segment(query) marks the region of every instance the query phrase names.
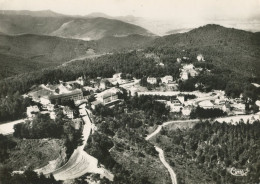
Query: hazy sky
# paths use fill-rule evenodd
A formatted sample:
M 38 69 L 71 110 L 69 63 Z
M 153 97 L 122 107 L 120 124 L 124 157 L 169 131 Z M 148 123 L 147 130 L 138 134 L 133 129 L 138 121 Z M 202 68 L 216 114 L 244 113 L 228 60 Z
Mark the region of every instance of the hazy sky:
M 260 0 L 0 0 L 0 9 L 17 10 L 42 10 L 49 9 L 64 14 L 85 15 L 94 12 L 101 12 L 113 16 L 130 15 L 153 18 L 193 20 L 224 19 L 241 19 L 256 18 L 260 19 Z

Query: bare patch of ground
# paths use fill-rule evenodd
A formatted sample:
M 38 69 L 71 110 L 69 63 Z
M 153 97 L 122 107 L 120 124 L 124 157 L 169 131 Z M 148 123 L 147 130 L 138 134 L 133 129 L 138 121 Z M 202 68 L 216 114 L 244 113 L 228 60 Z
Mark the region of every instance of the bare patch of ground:
M 15 148 L 10 151 L 9 158 L 3 163 L 14 170 L 25 170 L 29 168 L 34 169 L 47 165 L 49 161 L 57 159 L 60 155 L 64 155 L 66 149 L 64 145 L 64 141 L 59 139 L 14 139 L 17 144 Z

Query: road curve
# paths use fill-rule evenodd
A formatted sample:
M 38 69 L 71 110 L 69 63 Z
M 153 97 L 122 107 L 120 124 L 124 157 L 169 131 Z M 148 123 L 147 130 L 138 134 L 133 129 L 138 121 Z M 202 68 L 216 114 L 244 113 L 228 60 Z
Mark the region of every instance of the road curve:
M 200 120 L 198 119 L 192 119 L 190 120 L 179 120 L 166 122 L 161 125 L 159 125 L 155 131 L 148 135 L 147 136 L 145 139 L 145 140 L 149 140 L 150 139 L 161 131 L 162 127 L 164 127 L 170 124 L 178 123 L 193 122 L 197 122 Z
M 87 143 L 88 138 L 91 132 L 92 123 L 88 113 L 86 110 L 84 105 L 82 105 L 80 110 L 80 114 L 84 116 L 82 118 L 85 123 L 83 130 L 83 145 L 80 146 L 76 149 L 74 151 L 67 163 L 61 167 L 53 171 L 48 170 L 49 166 L 48 165 L 43 168 L 35 170 L 39 173 L 42 173 L 46 175 L 50 174 L 54 174 L 53 175 L 56 180 L 67 180 L 77 178 L 87 173 L 97 173 L 104 177 L 108 178 L 112 182 L 114 177 L 109 171 L 102 167 L 98 167 L 98 160 L 84 151 L 84 148 Z
M 163 150 L 157 146 L 155 146 L 156 151 L 159 153 L 159 158 L 168 171 L 170 175 L 172 182 L 172 184 L 177 184 L 177 178 L 175 173 L 171 167 L 167 162 L 165 159 Z M 162 127 L 169 125 L 169 124 L 187 122 L 197 122 L 200 120 L 196 119 L 192 119 L 194 120 L 182 120 L 172 121 L 166 122 L 161 125 L 159 125 L 155 131 L 148 135 L 148 136 L 144 139 L 148 141 L 150 139 L 161 131 Z
M 176 175 L 172 168 L 171 167 L 166 161 L 164 155 L 164 153 L 162 149 L 156 146 L 155 147 L 156 151 L 159 153 L 159 157 L 164 166 L 165 166 L 170 174 L 171 180 L 172 180 L 172 184 L 177 184 L 177 180 Z

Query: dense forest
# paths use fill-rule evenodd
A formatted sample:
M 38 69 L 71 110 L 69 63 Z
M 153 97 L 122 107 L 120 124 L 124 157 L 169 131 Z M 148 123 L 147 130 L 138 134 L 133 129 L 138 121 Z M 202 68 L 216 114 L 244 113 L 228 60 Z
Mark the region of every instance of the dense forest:
M 121 152 L 128 151 L 132 153 L 132 159 L 145 159 L 149 157 L 157 158 L 157 153 L 153 145 L 143 139 L 147 133 L 147 129 L 151 126 L 158 124 L 160 124 L 168 118 L 169 114 L 169 109 L 166 108 L 164 104 L 157 102 L 153 97 L 143 96 L 139 97 L 135 96 L 126 100 L 123 104 L 120 104 L 111 109 L 105 106 L 97 106 L 93 113 L 95 116 L 95 124 L 98 128 L 98 131 L 95 131 L 94 134 L 90 135 L 88 143 L 85 149 L 89 154 L 97 158 L 99 162 L 115 174 L 114 183 L 153 183 L 151 179 L 154 175 L 150 178 L 146 178 L 147 174 L 151 175 L 147 169 L 141 171 L 143 174 L 138 173 L 128 166 L 123 163 L 118 162 L 114 155 L 115 153 L 121 154 Z M 113 149 L 113 151 L 109 150 Z
M 16 120 L 17 119 L 26 117 L 26 107 L 27 107 L 33 104 L 32 100 L 30 98 L 26 97 L 25 98 L 21 96 L 17 91 L 16 93 L 6 96 L 7 97 L 2 96 L 0 99 L 0 124 L 4 121 Z
M 260 147 L 259 149 L 260 141 L 260 122 L 256 120 L 253 124 L 249 124 L 242 122 L 237 125 L 233 125 L 224 123 L 211 123 L 207 122 L 200 122 L 190 129 L 179 129 L 171 130 L 165 129 L 160 136 L 156 138 L 156 142 L 163 147 L 167 158 L 176 172 L 177 170 L 177 176 L 179 183 L 185 183 L 188 181 L 192 183 L 216 183 L 259 183 L 260 169 L 259 161 Z M 249 170 L 247 176 L 232 176 L 229 172 L 231 167 L 238 169 Z
M 12 171 L 9 169 L 5 167 L 0 167 L 0 178 L 1 184 L 60 184 L 63 182 L 57 181 L 56 181 L 52 174 L 50 177 L 45 177 L 43 174 L 39 175 L 35 172 L 30 170 L 26 170 L 23 174 L 12 174 Z
M 220 109 L 215 108 L 217 109 L 212 108 L 214 109 L 205 109 L 198 106 L 199 107 L 197 107 L 191 111 L 190 118 L 193 119 L 197 118 L 204 119 L 211 118 L 222 117 L 227 115 L 228 114 L 224 112 Z

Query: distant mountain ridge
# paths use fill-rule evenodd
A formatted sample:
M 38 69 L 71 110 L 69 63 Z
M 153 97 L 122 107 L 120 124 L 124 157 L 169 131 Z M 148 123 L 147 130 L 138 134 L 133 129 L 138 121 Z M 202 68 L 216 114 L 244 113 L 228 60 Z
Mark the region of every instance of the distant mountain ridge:
M 65 16 L 65 15 L 57 13 L 53 11 L 49 10 L 34 11 L 24 10 L 0 10 L 0 14 L 7 15 L 24 15 L 38 17 L 56 17 Z
M 93 17 L 71 16 L 64 15 L 53 12 L 48 10 L 46 11 L 18 11 L 0 10 L 0 32 L 13 35 L 22 34 L 35 34 L 55 36 L 63 37 L 68 38 L 73 38 L 87 40 L 95 40 L 100 39 L 107 36 L 127 36 L 133 34 L 138 34 L 146 36 L 153 36 L 153 34 L 147 30 L 139 26 L 138 26 L 118 20 L 100 17 Z

